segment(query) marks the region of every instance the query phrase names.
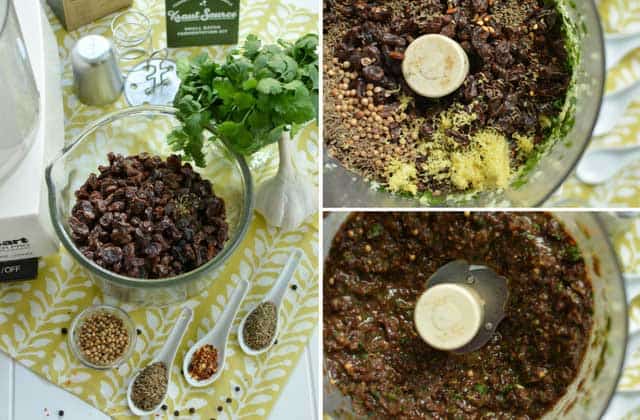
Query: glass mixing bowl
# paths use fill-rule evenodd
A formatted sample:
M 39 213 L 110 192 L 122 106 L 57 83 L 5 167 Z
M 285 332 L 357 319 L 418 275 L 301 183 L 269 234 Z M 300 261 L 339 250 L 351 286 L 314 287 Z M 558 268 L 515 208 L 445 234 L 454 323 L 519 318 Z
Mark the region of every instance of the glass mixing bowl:
M 576 240 L 584 256 L 588 272 L 592 281 L 594 296 L 594 325 L 591 333 L 590 342 L 579 373 L 565 395 L 543 418 L 547 420 L 555 419 L 572 420 L 596 420 L 601 418 L 615 392 L 622 370 L 627 342 L 627 307 L 624 284 L 617 256 L 609 240 L 609 236 L 599 216 L 592 213 L 581 213 L 561 212 L 553 214 L 564 225 Z M 332 385 L 325 370 L 324 381 L 324 413 L 336 418 L 355 418 L 348 398 Z M 349 213 L 332 213 L 324 219 L 323 255 L 328 255 L 334 236 Z
M 459 196 L 444 197 L 443 201 L 436 204 L 440 207 L 536 207 L 546 202 L 572 172 L 579 161 L 590 141 L 600 108 L 605 81 L 604 44 L 602 31 L 596 7 L 592 0 L 585 0 L 574 2 L 559 0 L 565 6 L 567 17 L 576 30 L 577 44 L 580 51 L 580 59 L 575 68 L 575 93 L 567 100 L 575 102 L 575 124 L 568 132 L 547 150 L 532 170 L 518 182 L 520 187 L 513 186 L 503 191 L 485 192 L 463 199 Z M 435 205 L 427 202 L 403 197 L 384 191 L 377 190 L 372 184 L 348 169 L 331 157 L 325 147 L 324 152 L 324 172 L 323 183 L 324 205 L 331 208 L 352 207 L 418 207 Z
M 123 276 L 104 269 L 85 257 L 71 240 L 68 219 L 76 200 L 74 193 L 86 180 L 90 173 L 98 173 L 98 166 L 108 164 L 107 153 L 112 152 L 127 156 L 145 152 L 166 158 L 172 152 L 167 143 L 167 135 L 179 124 L 173 108 L 158 106 L 143 106 L 130 108 L 107 115 L 91 125 L 60 153 L 46 169 L 46 177 L 50 213 L 57 236 L 75 260 L 106 295 L 122 301 L 150 305 L 166 304 L 182 301 L 197 294 L 208 286 L 224 268 L 226 262 L 244 238 L 250 223 L 253 209 L 253 184 L 249 169 L 243 157 L 234 153 L 221 142 L 207 142 L 207 168 L 195 168 L 206 179 L 212 182 L 215 194 L 223 199 L 226 205 L 229 238 L 221 252 L 211 260 L 196 269 L 178 276 L 161 279 L 140 279 Z

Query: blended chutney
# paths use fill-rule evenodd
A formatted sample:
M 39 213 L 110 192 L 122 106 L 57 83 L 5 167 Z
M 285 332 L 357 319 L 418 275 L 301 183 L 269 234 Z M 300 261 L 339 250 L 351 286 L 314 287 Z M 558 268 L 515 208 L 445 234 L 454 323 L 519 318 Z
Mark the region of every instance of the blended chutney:
M 582 254 L 575 241 L 557 219 L 545 213 L 355 213 L 347 219 L 335 237 L 325 264 L 323 302 L 324 351 L 327 371 L 331 381 L 346 396 L 350 397 L 357 413 L 375 418 L 430 419 L 464 419 L 489 418 L 512 419 L 540 418 L 563 396 L 578 374 L 588 344 L 593 322 L 593 291 Z M 436 350 L 424 342 L 416 332 L 413 315 L 416 300 L 424 292 L 428 278 L 444 264 L 459 259 L 489 267 L 508 280 L 509 294 L 505 317 L 488 343 L 475 352 L 458 354 Z

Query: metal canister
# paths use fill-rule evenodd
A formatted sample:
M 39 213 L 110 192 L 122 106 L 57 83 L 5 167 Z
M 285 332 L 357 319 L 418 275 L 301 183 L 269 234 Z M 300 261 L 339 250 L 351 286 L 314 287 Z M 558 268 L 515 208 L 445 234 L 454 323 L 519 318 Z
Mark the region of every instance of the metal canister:
M 108 39 L 99 35 L 89 35 L 80 39 L 74 47 L 71 55 L 74 78 L 75 91 L 80 101 L 88 105 L 106 105 L 112 103 L 118 99 L 122 93 L 124 84 L 124 79 L 118 64 L 117 55 L 113 43 Z

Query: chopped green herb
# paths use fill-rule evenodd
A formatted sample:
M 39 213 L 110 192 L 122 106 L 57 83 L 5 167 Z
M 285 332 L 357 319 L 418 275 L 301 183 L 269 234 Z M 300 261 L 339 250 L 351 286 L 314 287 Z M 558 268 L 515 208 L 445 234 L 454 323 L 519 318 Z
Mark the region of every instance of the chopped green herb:
M 488 387 L 486 385 L 482 384 L 476 384 L 474 387 L 475 390 L 482 395 L 483 395 L 488 391 Z
M 582 259 L 582 255 L 580 249 L 576 246 L 570 246 L 565 250 L 567 259 L 572 262 L 577 262 L 581 260 Z
M 369 239 L 375 238 L 381 235 L 383 231 L 383 226 L 377 223 L 373 225 L 372 226 L 367 235 Z
M 399 397 L 395 394 L 391 392 L 388 392 L 383 395 L 388 399 L 395 400 L 395 401 L 399 400 Z
M 503 388 L 502 393 L 507 394 L 514 389 L 514 385 L 512 384 L 508 384 Z

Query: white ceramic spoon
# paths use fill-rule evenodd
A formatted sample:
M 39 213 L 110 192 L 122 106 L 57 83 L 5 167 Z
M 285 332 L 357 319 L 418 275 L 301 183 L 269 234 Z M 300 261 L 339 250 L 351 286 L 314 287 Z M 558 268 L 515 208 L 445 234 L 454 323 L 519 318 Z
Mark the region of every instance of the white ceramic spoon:
M 251 308 L 242 320 L 238 328 L 238 339 L 240 347 L 247 355 L 254 356 L 264 353 L 272 347 L 277 338 L 280 325 L 280 318 L 279 313 L 281 304 L 289 283 L 300 262 L 302 255 L 302 250 L 295 250 L 290 256 L 281 272 L 279 277 L 271 289 L 265 296 L 261 302 Z M 267 301 L 271 302 L 276 306 L 277 322 L 276 331 L 270 343 L 262 349 L 258 350 L 254 350 L 245 343 L 243 333 L 244 325 L 248 317 L 257 306 Z
M 624 89 L 605 96 L 603 100 L 597 122 L 594 128 L 593 135 L 598 136 L 603 135 L 611 131 L 618 123 L 633 100 L 637 98 L 640 93 L 640 81 L 636 81 L 631 85 Z
M 233 322 L 241 303 L 245 297 L 249 287 L 249 283 L 245 280 L 240 280 L 219 320 L 217 320 L 213 329 L 192 346 L 184 357 L 183 366 L 183 370 L 186 381 L 191 385 L 195 387 L 203 387 L 211 384 L 218 378 L 224 369 L 225 357 L 226 349 L 229 335 Z M 216 373 L 206 380 L 199 380 L 192 377 L 189 373 L 189 367 L 195 351 L 207 344 L 212 345 L 217 351 L 217 369 Z
M 605 34 L 605 46 L 606 66 L 607 72 L 611 69 L 630 52 L 640 47 L 640 33 L 631 33 L 627 34 L 621 33 L 619 34 Z
M 156 356 L 149 365 L 159 362 L 163 362 L 167 369 L 167 390 L 160 403 L 151 410 L 147 411 L 142 410 L 133 403 L 131 397 L 133 385 L 142 370 L 138 371 L 133 377 L 129 384 L 127 391 L 127 399 L 128 405 L 132 413 L 137 416 L 150 416 L 158 410 L 164 402 L 169 388 L 171 384 L 171 372 L 177 350 L 183 338 L 189 324 L 193 317 L 193 311 L 188 307 L 183 308 L 172 329 L 163 348 Z
M 576 175 L 579 180 L 590 185 L 596 185 L 603 184 L 617 174 L 621 169 L 635 160 L 640 158 L 640 146 L 634 146 L 632 147 L 595 149 L 586 153 L 578 165 L 576 171 Z
M 640 302 L 640 275 L 636 274 L 626 274 L 624 275 L 626 286 L 627 298 L 629 306 L 633 305 L 632 304 Z M 632 318 L 629 325 L 629 335 L 640 335 L 640 323 Z
M 636 332 L 637 333 L 630 333 L 628 339 L 623 370 L 627 370 L 636 369 L 640 366 L 640 333 Z M 618 391 L 624 393 L 633 393 L 637 395 L 640 391 L 639 389 L 633 386 L 623 386 L 619 384 L 618 387 Z

